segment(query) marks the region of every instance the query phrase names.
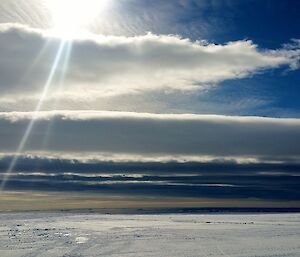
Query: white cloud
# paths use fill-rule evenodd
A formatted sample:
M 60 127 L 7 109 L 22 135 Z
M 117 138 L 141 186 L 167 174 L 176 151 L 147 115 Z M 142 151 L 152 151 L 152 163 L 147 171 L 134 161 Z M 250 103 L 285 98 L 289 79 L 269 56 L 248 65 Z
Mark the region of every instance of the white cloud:
M 261 50 L 250 41 L 242 41 L 230 42 L 224 45 L 217 45 L 200 42 L 195 42 L 172 35 L 166 36 L 149 34 L 135 37 L 92 36 L 85 38 L 73 39 L 71 56 L 68 63 L 68 70 L 64 78 L 65 82 L 62 89 L 60 81 L 64 68 L 66 53 L 63 54 L 48 95 L 48 99 L 80 99 L 84 101 L 101 96 L 158 90 L 173 90 L 186 91 L 207 88 L 225 80 L 234 79 L 250 76 L 258 72 L 283 66 L 288 66 L 295 69 L 300 56 L 299 48 L 272 50 Z M 37 98 L 46 81 L 61 40 L 41 30 L 30 29 L 22 26 L 7 24 L 0 27 L 0 72 L 1 80 L 0 84 L 1 92 L 0 102 L 23 98 L 27 100 L 31 98 Z
M 234 158 L 241 161 L 265 159 L 272 161 L 289 158 L 300 159 L 300 119 L 285 119 L 250 117 L 240 117 L 209 115 L 144 114 L 140 113 L 98 112 L 94 111 L 78 112 L 64 111 L 66 112 L 40 112 L 36 118 L 35 124 L 25 148 L 25 153 L 42 153 L 46 156 L 56 155 L 67 156 L 76 156 L 81 155 L 97 157 L 97 153 L 104 158 L 127 159 L 147 159 L 159 156 L 160 160 L 176 159 L 181 160 L 194 160 L 227 159 Z M 0 113 L 0 139 L 1 143 L 0 150 L 1 154 L 10 154 L 15 151 L 33 113 Z

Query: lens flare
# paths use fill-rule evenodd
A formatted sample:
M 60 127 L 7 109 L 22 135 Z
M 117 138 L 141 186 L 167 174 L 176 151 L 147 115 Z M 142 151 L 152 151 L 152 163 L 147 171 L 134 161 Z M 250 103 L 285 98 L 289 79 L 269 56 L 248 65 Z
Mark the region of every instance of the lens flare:
M 51 14 L 53 22 L 53 28 L 54 32 L 59 34 L 65 37 L 72 37 L 84 31 L 86 31 L 90 23 L 102 13 L 106 10 L 109 4 L 112 0 L 56 0 L 47 0 L 46 4 Z

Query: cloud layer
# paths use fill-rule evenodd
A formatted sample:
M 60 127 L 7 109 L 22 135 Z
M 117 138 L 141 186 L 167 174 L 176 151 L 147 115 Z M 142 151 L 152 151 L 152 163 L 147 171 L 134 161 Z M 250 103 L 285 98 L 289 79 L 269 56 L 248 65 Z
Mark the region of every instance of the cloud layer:
M 214 161 L 201 163 L 197 162 L 182 163 L 174 162 L 101 162 L 97 161 L 91 162 L 83 162 L 72 160 L 42 158 L 36 157 L 21 157 L 14 171 L 10 175 L 5 187 L 6 189 L 17 190 L 58 191 L 87 192 L 94 192 L 125 197 L 131 196 L 146 199 L 153 198 L 157 199 L 177 197 L 188 197 L 201 199 L 205 198 L 218 199 L 252 199 L 253 201 L 266 200 L 276 201 L 281 200 L 287 201 L 286 206 L 293 205 L 288 201 L 300 199 L 299 182 L 299 164 L 278 164 L 274 163 L 254 164 L 239 164 L 231 161 L 223 162 Z M 11 157 L 0 158 L 0 180 L 6 168 L 9 164 Z M 299 202 L 295 204 L 299 207 Z
M 161 36 L 149 34 L 144 36 L 130 37 L 118 37 L 90 36 L 90 38 L 80 38 L 64 44 L 62 53 L 57 64 L 57 68 L 49 91 L 48 98 L 75 99 L 86 99 L 110 95 L 138 92 L 161 90 L 173 90 L 186 91 L 207 88 L 225 80 L 243 78 L 265 70 L 286 66 L 294 69 L 298 67 L 300 52 L 298 47 L 275 50 L 261 50 L 250 41 L 240 41 L 230 42 L 224 45 L 216 45 L 203 42 L 195 42 L 175 36 Z M 35 30 L 16 25 L 2 24 L 0 28 L 0 52 L 1 56 L 0 67 L 0 73 L 1 79 L 0 86 L 2 94 L 0 101 L 11 101 L 38 97 L 44 87 L 58 50 L 61 45 L 61 40 L 40 30 Z
M 232 157 L 239 158 L 252 158 L 256 159 L 269 158 L 276 160 L 291 158 L 299 159 L 300 153 L 299 145 L 300 141 L 300 119 L 285 119 L 246 117 L 232 117 L 208 115 L 193 115 L 149 114 L 87 111 L 83 112 L 41 112 L 36 116 L 32 113 L 0 113 L 0 137 L 1 145 L 0 152 L 5 153 L 14 152 L 18 145 L 30 120 L 34 117 L 35 121 L 30 137 L 25 148 L 27 152 L 42 152 L 71 154 L 92 154 L 103 153 L 107 155 L 129 155 L 145 157 L 158 156 L 181 156 L 181 159 L 199 157 L 228 158 Z

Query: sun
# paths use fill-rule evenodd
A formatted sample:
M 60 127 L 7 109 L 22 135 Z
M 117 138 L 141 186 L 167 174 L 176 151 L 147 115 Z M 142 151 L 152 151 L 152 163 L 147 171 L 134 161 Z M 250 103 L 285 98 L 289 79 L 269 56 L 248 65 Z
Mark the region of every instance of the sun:
M 99 15 L 103 14 L 109 5 L 113 0 L 46 0 L 47 7 L 50 12 L 52 18 L 53 28 L 54 31 L 62 36 L 67 37 L 72 37 L 83 32 L 88 30 L 88 26 L 90 25 L 92 21 L 96 19 Z

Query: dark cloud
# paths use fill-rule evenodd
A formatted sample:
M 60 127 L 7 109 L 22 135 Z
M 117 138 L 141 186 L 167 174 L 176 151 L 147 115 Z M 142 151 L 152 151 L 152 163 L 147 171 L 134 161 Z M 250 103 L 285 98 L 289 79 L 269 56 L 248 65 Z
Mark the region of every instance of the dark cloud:
M 99 178 L 98 181 L 95 179 L 80 178 L 79 176 L 51 177 L 45 177 L 37 175 L 33 177 L 12 176 L 8 181 L 5 189 L 14 190 L 60 191 L 87 192 L 85 191 L 119 195 L 123 194 L 128 195 L 134 195 L 174 197 L 212 198 L 225 199 L 241 199 L 254 198 L 262 200 L 300 200 L 300 192 L 298 186 L 299 182 L 299 178 L 279 177 L 264 180 L 259 177 L 244 179 L 240 182 L 233 184 L 224 184 L 225 181 L 230 181 L 230 179 L 223 179 L 220 177 L 213 179 L 209 179 L 214 182 L 208 182 L 209 178 L 199 178 L 191 183 L 183 178 L 179 181 L 174 181 L 170 178 L 148 177 L 134 180 L 114 178 L 109 181 Z M 256 179 L 260 183 L 254 183 Z
M 215 158 L 239 158 L 245 162 L 249 158 L 256 160 L 263 158 L 279 161 L 288 158 L 297 160 L 300 155 L 300 121 L 296 119 L 278 119 L 247 117 L 208 116 L 202 115 L 170 115 L 106 112 L 41 112 L 35 118 L 35 122 L 24 151 L 49 155 L 54 154 L 59 155 L 63 154 L 71 156 L 77 153 L 88 158 L 101 158 L 101 154 L 105 154 L 113 160 L 119 155 L 129 155 L 133 158 L 140 160 L 147 157 L 158 158 L 164 157 L 168 159 L 187 160 L 191 161 L 195 158 L 204 158 L 208 156 Z M 0 137 L 1 143 L 0 152 L 7 153 L 15 151 L 33 114 L 29 113 L 1 113 L 0 118 Z
M 70 172 L 76 174 L 77 171 L 81 174 L 94 173 L 99 175 L 104 174 L 121 174 L 128 175 L 133 174 L 164 175 L 172 176 L 178 174 L 185 176 L 191 175 L 196 176 L 196 175 L 223 176 L 221 175 L 232 176 L 251 176 L 259 173 L 262 178 L 264 174 L 268 177 L 268 173 L 273 176 L 296 175 L 300 172 L 300 164 L 286 160 L 282 163 L 272 163 L 266 161 L 261 163 L 238 163 L 235 161 L 218 160 L 218 159 L 208 162 L 181 162 L 171 161 L 167 162 L 151 161 L 146 162 L 142 161 L 98 161 L 94 160 L 86 161 L 82 161 L 74 159 L 52 158 L 33 156 L 28 157 L 29 156 L 20 156 L 14 170 L 17 172 L 35 172 L 56 173 L 61 174 Z M 3 156 L 0 160 L 0 172 L 5 173 L 13 157 L 11 156 Z
M 161 163 L 157 162 L 97 162 L 83 163 L 79 161 L 71 160 L 21 157 L 13 171 L 10 175 L 5 187 L 6 190 L 29 190 L 58 192 L 62 191 L 79 192 L 90 192 L 114 195 L 127 195 L 149 197 L 182 197 L 228 199 L 253 199 L 278 201 L 279 200 L 300 200 L 300 192 L 299 188 L 300 178 L 300 164 L 290 163 L 280 164 L 272 163 L 250 164 L 239 164 L 235 162 L 224 162 L 214 161 L 205 163 L 193 162 L 180 163 L 176 162 Z M 0 165 L 1 170 L 0 179 L 4 176 L 6 169 L 12 157 L 1 158 Z

